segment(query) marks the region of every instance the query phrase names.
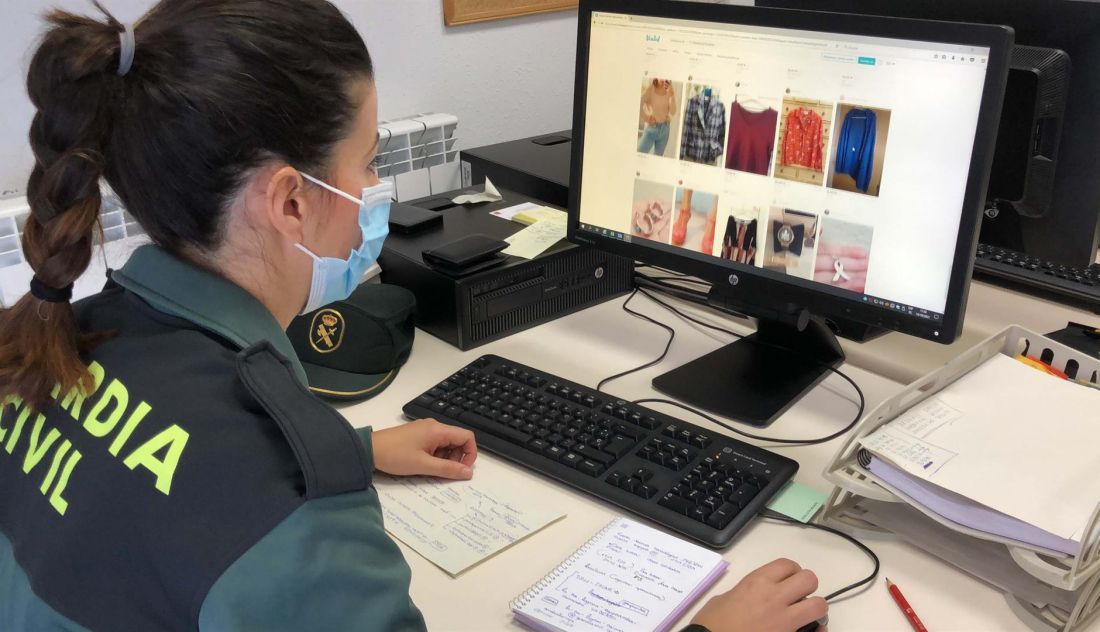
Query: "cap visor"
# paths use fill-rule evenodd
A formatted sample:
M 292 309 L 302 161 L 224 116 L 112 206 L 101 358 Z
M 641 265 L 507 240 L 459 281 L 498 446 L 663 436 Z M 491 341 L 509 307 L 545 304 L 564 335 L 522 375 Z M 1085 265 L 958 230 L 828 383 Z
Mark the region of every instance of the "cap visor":
M 327 399 L 343 401 L 350 401 L 368 399 L 382 392 L 393 380 L 397 373 L 397 369 L 381 374 L 364 374 L 341 371 L 308 363 L 303 363 L 303 367 L 307 376 L 310 390 L 319 396 Z

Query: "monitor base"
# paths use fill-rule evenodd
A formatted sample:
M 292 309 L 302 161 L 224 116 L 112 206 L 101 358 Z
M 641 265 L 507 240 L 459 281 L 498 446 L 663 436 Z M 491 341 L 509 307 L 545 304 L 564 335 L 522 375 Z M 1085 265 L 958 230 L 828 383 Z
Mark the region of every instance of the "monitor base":
M 760 320 L 757 332 L 655 378 L 651 381 L 655 389 L 689 405 L 725 417 L 758 427 L 767 427 L 825 377 L 829 372 L 826 367 L 836 367 L 844 360 L 843 352 L 835 336 L 826 325 L 812 317 L 804 329 L 775 321 Z

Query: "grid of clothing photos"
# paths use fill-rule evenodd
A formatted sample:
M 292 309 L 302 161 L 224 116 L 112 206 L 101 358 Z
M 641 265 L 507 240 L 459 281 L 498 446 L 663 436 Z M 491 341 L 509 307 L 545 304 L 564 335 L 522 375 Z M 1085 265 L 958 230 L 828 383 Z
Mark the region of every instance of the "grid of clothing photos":
M 877 198 L 882 191 L 892 111 L 871 104 L 816 99 L 798 94 L 756 94 L 740 81 L 718 82 L 691 77 L 652 77 L 647 72 L 640 82 L 636 153 L 643 157 L 634 184 L 630 235 L 862 293 L 865 289 L 875 227 L 843 209 L 859 206 L 858 198 Z M 776 204 L 778 198 L 799 200 L 799 191 L 836 191 L 834 208 L 819 204 Z M 722 186 L 715 186 L 714 172 L 722 172 Z M 710 188 L 698 185 L 698 181 L 710 182 Z

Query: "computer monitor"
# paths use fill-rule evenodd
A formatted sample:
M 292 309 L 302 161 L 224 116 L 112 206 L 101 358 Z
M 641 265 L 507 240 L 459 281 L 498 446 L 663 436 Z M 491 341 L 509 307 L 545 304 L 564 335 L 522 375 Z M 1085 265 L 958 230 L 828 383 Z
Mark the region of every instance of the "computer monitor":
M 655 379 L 656 389 L 741 421 L 766 426 L 840 361 L 842 353 L 825 321 L 842 318 L 950 344 L 961 329 L 983 192 L 987 183 L 1012 37 L 1010 29 L 693 3 L 611 0 L 583 0 L 580 4 L 569 225 L 569 239 L 708 280 L 712 304 L 758 318 L 756 334 Z
M 1100 231 L 1100 168 L 1094 156 L 1100 139 L 1100 35 L 1100 3 L 1083 0 L 755 0 L 759 6 L 976 23 L 1009 25 L 1014 28 L 1016 47 L 1012 59 L 1001 126 L 987 206 L 980 233 L 980 242 L 1015 250 L 1040 258 L 1084 268 L 1095 260 Z M 997 204 L 1005 198 L 1019 202 Z

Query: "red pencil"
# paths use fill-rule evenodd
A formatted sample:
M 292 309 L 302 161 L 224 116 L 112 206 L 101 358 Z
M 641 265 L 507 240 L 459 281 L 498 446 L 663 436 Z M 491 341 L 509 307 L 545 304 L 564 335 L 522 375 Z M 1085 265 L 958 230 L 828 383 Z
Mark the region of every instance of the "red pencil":
M 912 627 L 917 632 L 929 632 L 923 624 L 896 585 L 886 578 L 888 590 L 896 603 L 908 620 Z

